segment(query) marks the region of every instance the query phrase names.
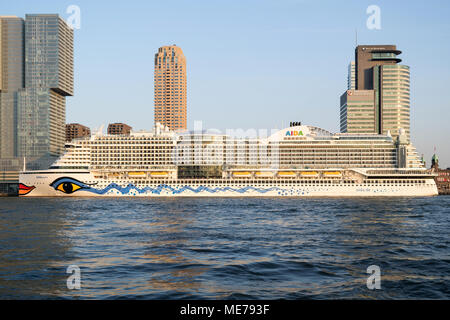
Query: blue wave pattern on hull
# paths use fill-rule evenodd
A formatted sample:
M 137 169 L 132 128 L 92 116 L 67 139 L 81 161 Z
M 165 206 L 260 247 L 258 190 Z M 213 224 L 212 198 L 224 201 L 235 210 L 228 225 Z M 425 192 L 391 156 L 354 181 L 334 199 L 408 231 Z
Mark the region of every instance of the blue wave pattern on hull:
M 159 195 L 165 192 L 164 194 L 171 194 L 175 195 L 190 191 L 196 194 L 201 193 L 208 193 L 212 194 L 220 192 L 226 192 L 244 194 L 244 193 L 253 191 L 262 194 L 274 191 L 281 196 L 286 196 L 303 195 L 309 191 L 289 188 L 290 189 L 275 187 L 259 188 L 252 186 L 246 186 L 241 188 L 223 187 L 217 187 L 213 188 L 201 185 L 197 187 L 193 187 L 189 185 L 176 188 L 166 184 L 161 184 L 154 188 L 149 186 L 140 188 L 130 183 L 125 188 L 113 182 L 101 190 L 96 188 L 91 185 L 70 177 L 61 177 L 52 182 L 50 186 L 59 191 L 70 194 L 76 192 L 77 190 L 91 192 L 99 195 L 103 195 L 115 190 L 115 194 L 129 195 L 146 194 L 155 194 Z M 62 185 L 66 187 L 68 185 L 72 185 L 72 187 L 67 188 L 61 187 Z
M 196 194 L 201 193 L 208 193 L 212 194 L 220 192 L 226 192 L 243 194 L 247 192 L 252 191 L 262 194 L 264 194 L 274 190 L 279 196 L 300 196 L 311 193 L 309 189 L 304 189 L 271 187 L 265 188 L 259 188 L 252 186 L 246 186 L 241 188 L 221 187 L 212 188 L 201 185 L 197 187 L 194 187 L 187 185 L 177 188 L 165 184 L 161 184 L 154 188 L 148 186 L 143 188 L 139 188 L 130 183 L 125 188 L 115 183 L 112 183 L 102 189 L 95 188 L 91 185 L 69 177 L 60 177 L 49 185 L 56 190 L 62 191 L 59 187 L 63 184 L 72 184 L 78 187 L 75 191 L 65 192 L 63 193 L 72 193 L 77 191 L 77 190 L 90 192 L 100 195 L 104 195 L 111 191 L 116 190 L 116 194 L 128 195 L 147 194 L 155 194 L 160 195 L 165 191 L 169 194 L 181 194 L 188 191 L 192 192 Z M 373 190 L 369 189 L 357 189 L 356 192 L 370 192 L 374 194 L 381 193 L 386 193 L 390 191 L 386 189 L 377 189 Z M 322 188 L 317 191 L 326 192 L 331 191 L 327 188 Z
M 102 189 L 97 189 L 90 187 L 84 189 L 83 187 L 84 191 L 89 191 L 98 194 L 102 195 L 107 193 L 111 190 L 116 190 L 122 194 L 128 194 L 134 190 L 140 194 L 148 193 L 159 194 L 166 190 L 174 194 L 179 194 L 183 193 L 187 191 L 191 191 L 195 193 L 206 192 L 212 193 L 223 192 L 235 192 L 243 194 L 248 191 L 255 191 L 259 193 L 266 193 L 270 191 L 277 191 L 282 189 L 274 187 L 265 189 L 261 188 L 256 188 L 251 186 L 247 186 L 242 188 L 220 187 L 215 188 L 211 188 L 204 186 L 200 186 L 196 188 L 189 186 L 184 186 L 180 188 L 175 188 L 171 186 L 163 184 L 159 185 L 155 188 L 147 187 L 139 188 L 132 184 L 130 184 L 125 187 L 113 183 Z

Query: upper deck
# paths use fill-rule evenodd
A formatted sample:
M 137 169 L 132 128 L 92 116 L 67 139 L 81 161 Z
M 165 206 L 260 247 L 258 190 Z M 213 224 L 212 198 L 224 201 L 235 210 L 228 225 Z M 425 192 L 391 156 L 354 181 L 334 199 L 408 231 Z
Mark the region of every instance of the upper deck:
M 203 167 L 218 166 L 225 172 L 268 169 L 277 170 L 309 170 L 382 169 L 391 170 L 403 168 L 425 169 L 414 147 L 410 144 L 401 144 L 388 135 L 366 134 L 333 134 L 320 128 L 309 126 L 295 126 L 276 131 L 271 136 L 241 135 L 200 132 L 187 132 L 179 134 L 160 128 L 150 132 L 134 132 L 129 135 L 95 135 L 90 138 L 74 140 L 67 146 L 67 152 L 51 167 L 56 168 L 85 168 L 96 171 L 138 172 L 177 171 L 177 167 Z

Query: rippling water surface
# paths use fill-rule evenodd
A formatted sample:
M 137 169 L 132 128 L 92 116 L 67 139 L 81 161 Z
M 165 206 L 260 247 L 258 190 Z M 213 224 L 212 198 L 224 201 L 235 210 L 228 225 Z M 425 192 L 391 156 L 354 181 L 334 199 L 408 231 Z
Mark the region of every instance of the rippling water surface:
M 450 299 L 450 197 L 442 196 L 433 198 L 327 199 L 307 199 L 253 198 L 224 199 L 216 198 L 199 199 L 99 198 L 34 199 L 0 198 L 0 298 L 43 299 L 65 298 L 100 299 L 110 298 L 169 299 L 331 299 L 337 298 L 360 299 L 422 299 Z M 373 291 L 366 288 L 367 268 L 370 264 L 381 267 L 381 289 Z M 67 290 L 68 265 L 78 265 L 81 270 L 81 290 Z

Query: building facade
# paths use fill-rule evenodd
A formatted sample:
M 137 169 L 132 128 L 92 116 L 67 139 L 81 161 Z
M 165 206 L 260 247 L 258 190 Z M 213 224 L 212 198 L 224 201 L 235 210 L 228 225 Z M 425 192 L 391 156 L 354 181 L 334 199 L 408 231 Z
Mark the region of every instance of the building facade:
M 352 93 L 355 97 L 358 91 L 363 90 L 362 95 L 369 95 L 368 91 L 373 91 L 370 95 L 374 96 L 370 107 L 373 112 L 365 113 L 367 117 L 361 117 L 360 108 L 355 108 L 355 114 L 350 110 L 343 110 L 346 106 L 342 103 L 349 97 L 346 92 L 341 98 L 341 131 L 349 133 L 363 133 L 362 129 L 367 128 L 367 133 L 390 134 L 397 137 L 400 129 L 404 130 L 409 142 L 410 136 L 410 76 L 409 67 L 404 65 L 400 65 L 401 59 L 397 58 L 401 51 L 397 50 L 395 45 L 362 45 L 355 48 L 355 62 L 354 79 L 352 78 L 352 63 L 349 67 L 348 87 L 350 88 L 354 80 L 355 89 Z M 355 131 L 347 124 L 351 122 L 351 118 L 359 118 L 361 124 L 354 127 Z M 374 121 L 374 125 L 367 125 L 368 123 Z M 365 109 L 369 108 L 369 104 L 365 104 Z M 346 116 L 342 117 L 343 112 Z
M 24 19 L 12 16 L 0 16 L 0 195 L 18 194 L 18 171 L 23 165 L 23 160 L 16 157 L 17 129 L 17 118 L 16 114 L 17 102 L 17 91 L 24 87 Z
M 170 128 L 171 130 L 178 131 L 186 130 L 187 126 L 187 108 L 186 73 L 186 60 L 182 50 L 175 45 L 170 46 L 164 46 L 158 49 L 158 53 L 155 54 L 154 87 L 154 115 L 155 123 L 159 123 Z
M 378 76 L 379 85 L 380 115 L 380 125 L 379 132 L 386 135 L 388 131 L 395 136 L 399 128 L 403 128 L 409 141 L 410 137 L 410 70 L 408 66 L 396 64 L 394 65 L 384 65 L 376 67 L 378 69 L 375 75 Z
M 398 50 L 397 50 L 395 45 L 360 45 L 355 48 L 356 88 L 358 90 L 369 90 L 374 89 L 374 83 L 373 68 L 380 65 L 387 65 L 385 64 L 394 65 L 402 61 L 396 56 L 402 53 Z
M 344 133 L 377 133 L 376 126 L 376 114 L 374 108 L 375 95 L 373 90 L 356 90 L 352 89 L 346 91 L 341 97 L 340 122 L 340 131 Z
M 108 134 L 113 135 L 130 135 L 132 127 L 127 125 L 128 124 L 120 123 L 112 123 L 114 124 L 109 124 L 107 130 Z
M 90 136 L 91 132 L 89 128 L 83 125 L 76 123 L 72 123 L 70 124 L 66 124 L 66 142 L 70 142 L 74 139 L 86 137 Z
M 356 66 L 355 61 L 353 61 L 349 64 L 348 69 L 347 84 L 347 88 L 348 90 L 352 90 L 356 89 Z
M 435 182 L 438 188 L 439 194 L 446 195 L 450 195 L 450 168 L 444 169 L 439 168 L 439 162 L 438 158 L 436 154 L 435 153 L 432 157 L 431 164 L 431 171 L 435 174 L 436 174 L 435 178 Z
M 15 111 L 17 104 L 17 91 L 24 87 L 24 40 L 23 36 L 24 28 L 24 20 L 18 17 L 2 16 L 0 18 L 0 159 L 10 158 L 14 158 L 16 154 L 16 137 L 17 127 L 16 129 L 17 120 L 15 116 Z

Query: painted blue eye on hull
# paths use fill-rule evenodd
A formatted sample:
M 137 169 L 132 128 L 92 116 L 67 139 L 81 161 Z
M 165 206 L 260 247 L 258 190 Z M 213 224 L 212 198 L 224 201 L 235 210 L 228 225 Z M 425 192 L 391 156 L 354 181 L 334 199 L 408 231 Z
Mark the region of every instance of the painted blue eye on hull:
M 56 190 L 64 193 L 69 194 L 73 193 L 79 190 L 85 190 L 89 191 L 93 188 L 88 184 L 82 182 L 76 179 L 68 177 L 62 177 L 53 181 L 50 185 L 52 187 Z

